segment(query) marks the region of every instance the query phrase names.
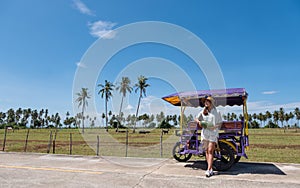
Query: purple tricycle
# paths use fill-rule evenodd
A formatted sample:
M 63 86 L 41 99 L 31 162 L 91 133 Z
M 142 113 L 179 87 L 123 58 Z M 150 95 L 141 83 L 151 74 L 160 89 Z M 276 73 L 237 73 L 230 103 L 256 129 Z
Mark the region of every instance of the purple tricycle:
M 249 148 L 248 131 L 248 126 L 247 101 L 248 94 L 244 88 L 229 88 L 231 89 L 213 90 L 204 90 L 176 93 L 162 98 L 173 105 L 181 107 L 180 130 L 176 130 L 176 135 L 180 137 L 180 141 L 176 143 L 173 149 L 173 157 L 180 162 L 187 162 L 193 155 L 200 156 L 205 156 L 205 152 L 203 149 L 201 141 L 201 130 L 196 122 L 191 121 L 187 123 L 183 118 L 186 107 L 204 107 L 203 99 L 208 96 L 212 96 L 215 100 L 215 106 L 242 106 L 243 116 L 241 121 L 223 121 L 219 134 L 219 138 L 214 155 L 214 162 L 213 164 L 214 170 L 223 171 L 230 169 L 232 165 L 238 162 L 242 156 L 248 158 L 245 152 Z

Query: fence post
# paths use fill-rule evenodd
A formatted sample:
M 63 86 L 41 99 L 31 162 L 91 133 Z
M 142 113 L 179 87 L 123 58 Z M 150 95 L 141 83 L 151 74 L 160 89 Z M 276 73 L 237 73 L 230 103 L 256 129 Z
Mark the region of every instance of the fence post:
M 6 150 L 5 149 L 6 141 L 7 129 L 5 125 L 5 129 L 4 138 L 2 151 Z
M 72 155 L 72 133 L 70 133 L 70 155 Z
M 125 143 L 126 148 L 125 151 L 126 149 L 125 153 L 125 157 L 129 156 L 128 155 L 128 127 L 126 130 L 126 145 Z
M 97 137 L 97 150 L 96 155 L 99 156 L 99 151 L 100 139 L 98 134 Z
M 53 143 L 53 154 L 55 154 L 55 144 L 56 140 L 54 138 Z
M 48 145 L 47 152 L 49 154 L 52 142 L 52 131 L 50 131 L 50 136 Z
M 27 146 L 28 142 L 29 132 L 30 128 L 29 130 L 28 128 L 25 142 L 24 151 L 25 152 L 27 152 Z
M 162 146 L 163 138 L 163 129 L 162 129 L 160 137 L 160 157 L 164 156 L 163 155 L 163 144 Z

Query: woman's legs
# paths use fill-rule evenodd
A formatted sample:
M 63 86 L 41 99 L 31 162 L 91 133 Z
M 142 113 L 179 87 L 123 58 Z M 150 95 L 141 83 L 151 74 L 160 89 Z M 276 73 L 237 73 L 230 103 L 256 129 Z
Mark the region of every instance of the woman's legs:
M 213 160 L 214 156 L 215 144 L 214 142 L 209 142 L 208 145 L 206 152 L 206 158 L 208 166 L 207 170 L 212 170 Z

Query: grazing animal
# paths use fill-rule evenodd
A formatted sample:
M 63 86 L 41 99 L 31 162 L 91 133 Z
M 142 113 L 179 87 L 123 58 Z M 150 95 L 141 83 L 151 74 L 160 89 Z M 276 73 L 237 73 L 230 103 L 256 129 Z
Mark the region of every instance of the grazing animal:
M 116 132 L 121 133 L 125 133 L 127 131 L 125 130 L 119 130 L 117 131 L 116 129 Z
M 164 128 L 162 131 L 163 134 L 168 134 L 169 130 L 170 129 L 165 130 Z
M 140 129 L 139 134 L 147 134 L 151 132 L 146 130 L 145 130 L 141 130 Z

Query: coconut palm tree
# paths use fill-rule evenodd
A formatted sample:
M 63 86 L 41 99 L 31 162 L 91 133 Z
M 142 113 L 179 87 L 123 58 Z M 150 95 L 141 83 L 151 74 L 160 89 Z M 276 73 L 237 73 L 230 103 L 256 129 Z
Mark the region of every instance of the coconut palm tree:
M 138 78 L 138 83 L 135 84 L 135 92 L 138 92 L 139 90 L 139 95 L 138 104 L 135 117 L 136 117 L 137 119 L 139 110 L 141 99 L 144 96 L 146 96 L 146 88 L 150 86 L 150 85 L 146 83 L 148 79 L 149 78 L 147 78 L 142 75 L 141 74 Z M 135 122 L 133 132 L 134 134 L 135 132 L 136 120 Z
M 262 121 L 263 123 L 264 117 L 262 116 L 265 116 L 261 113 L 259 113 L 257 119 L 261 121 L 260 122 L 261 124 L 259 125 L 263 126 Z
M 299 127 L 300 113 L 300 111 L 298 107 L 296 107 L 294 111 L 295 116 L 297 120 L 297 124 L 296 131 L 297 133 L 297 127 Z
M 28 122 L 28 119 L 30 115 L 29 110 L 30 109 L 23 109 L 22 112 L 22 116 L 21 121 L 19 125 L 24 128 L 25 128 Z
M 18 125 L 19 127 L 20 123 L 21 117 L 23 110 L 20 108 L 18 108 L 15 112 L 16 125 Z
M 290 114 L 289 113 L 285 113 L 284 118 L 284 119 L 286 122 L 286 128 L 288 128 L 289 127 L 288 122 L 290 119 Z
M 126 96 L 127 92 L 131 93 L 133 89 L 130 85 L 131 83 L 130 79 L 127 77 L 122 77 L 122 81 L 120 82 L 119 86 L 116 87 L 116 90 L 120 90 L 118 91 L 122 94 L 121 105 L 120 103 L 119 117 L 121 117 L 122 108 L 123 104 L 123 100 Z M 117 130 L 118 132 L 118 127 L 119 123 L 117 126 Z
M 280 122 L 281 122 L 283 128 L 283 123 L 285 119 L 285 113 L 283 108 L 281 107 L 279 110 L 279 114 L 278 114 Z
M 49 120 L 48 115 L 48 109 L 45 109 L 44 117 L 45 121 L 45 127 L 48 127 L 49 123 L 48 118 Z
M 102 117 L 101 115 L 102 119 L 102 126 L 104 123 L 104 118 L 106 117 L 104 112 L 103 114 L 102 112 Z
M 278 127 L 279 115 L 279 111 L 275 110 L 273 113 L 273 119 L 275 123 L 275 125 L 276 123 Z
M 7 116 L 6 121 L 7 121 L 7 125 L 9 126 L 13 126 L 15 123 L 15 112 L 12 108 L 10 109 L 6 112 Z
M 290 112 L 288 115 L 291 121 L 294 117 L 296 116 L 292 113 L 294 112 Z M 291 125 L 292 125 L 292 124 L 291 123 Z
M 106 123 L 105 121 L 106 125 L 106 131 L 108 131 L 108 122 L 107 109 L 107 105 L 108 101 L 112 96 L 112 91 L 115 86 L 114 85 L 114 84 L 106 80 L 105 79 L 105 83 L 104 85 L 102 84 L 98 84 L 99 88 L 100 86 L 101 88 L 98 93 L 99 94 L 101 94 L 101 98 L 104 98 L 105 95 L 105 115 Z
M 4 121 L 6 117 L 6 113 L 2 112 L 0 112 L 0 125 L 4 124 Z
M 272 118 L 272 114 L 268 111 L 266 111 L 265 116 L 265 120 L 268 120 Z M 270 127 L 270 122 L 269 124 L 269 129 Z
M 76 100 L 77 103 L 78 101 L 78 109 L 81 105 L 82 106 L 82 110 L 81 114 L 82 120 L 82 132 L 84 135 L 84 111 L 85 109 L 88 105 L 87 99 L 91 98 L 90 97 L 90 94 L 88 92 L 88 88 L 82 88 L 81 92 L 76 94 L 79 97 Z
M 255 112 L 252 116 L 252 117 L 255 122 L 257 118 L 257 114 Z

